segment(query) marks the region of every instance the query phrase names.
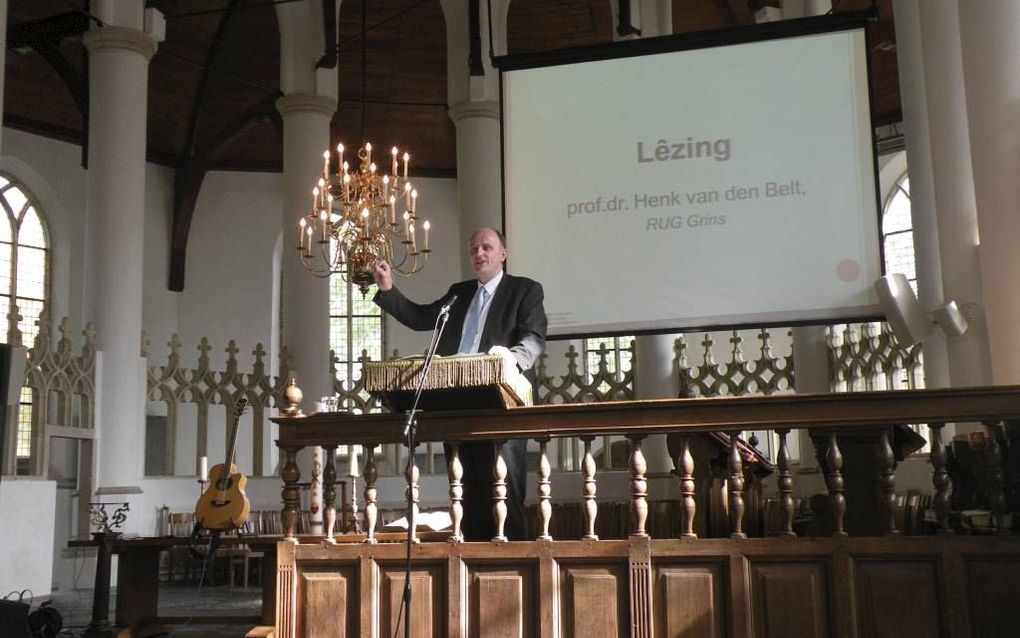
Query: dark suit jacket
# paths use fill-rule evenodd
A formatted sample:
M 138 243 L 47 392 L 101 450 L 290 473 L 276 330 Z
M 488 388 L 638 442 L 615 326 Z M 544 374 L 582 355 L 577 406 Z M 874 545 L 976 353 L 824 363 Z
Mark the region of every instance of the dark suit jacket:
M 517 359 L 518 365 L 528 378 L 533 379 L 535 365 L 544 350 L 547 325 L 542 286 L 533 280 L 504 273 L 491 302 L 479 344 L 479 352 L 486 352 L 493 345 L 508 347 Z M 408 300 L 395 286 L 388 291 L 378 291 L 374 298 L 375 303 L 405 326 L 415 330 L 433 330 L 441 307 L 455 294 L 457 298 L 450 312 L 450 316 L 437 350 L 439 355 L 451 355 L 457 353 L 467 312 L 478 286 L 478 280 L 469 280 L 453 284 L 444 296 L 428 304 L 418 304 Z

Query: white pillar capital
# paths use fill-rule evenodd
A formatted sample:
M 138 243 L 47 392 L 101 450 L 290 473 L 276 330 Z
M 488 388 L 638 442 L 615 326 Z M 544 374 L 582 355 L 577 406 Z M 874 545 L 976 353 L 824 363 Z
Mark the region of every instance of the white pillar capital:
M 135 29 L 115 26 L 109 26 L 88 31 L 83 35 L 83 44 L 90 53 L 105 48 L 125 49 L 136 52 L 144 56 L 147 61 L 151 59 L 157 49 L 157 40 L 151 35 Z
M 449 109 L 449 116 L 455 125 L 465 118 L 482 117 L 490 118 L 494 120 L 498 120 L 500 115 L 499 105 L 496 101 L 487 100 L 483 101 L 467 101 L 452 105 Z
M 331 119 L 338 107 L 338 101 L 332 97 L 312 94 L 296 93 L 281 97 L 276 102 L 276 107 L 281 116 L 286 117 L 292 114 L 303 113 L 319 114 Z

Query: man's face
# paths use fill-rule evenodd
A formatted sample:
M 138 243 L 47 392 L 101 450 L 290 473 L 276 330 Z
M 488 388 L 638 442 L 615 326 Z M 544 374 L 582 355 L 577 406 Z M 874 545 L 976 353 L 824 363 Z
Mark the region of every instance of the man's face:
M 469 244 L 469 254 L 473 268 L 478 278 L 482 283 L 486 283 L 498 274 L 502 269 L 507 256 L 506 250 L 502 247 L 498 235 L 490 229 L 483 229 L 472 235 Z

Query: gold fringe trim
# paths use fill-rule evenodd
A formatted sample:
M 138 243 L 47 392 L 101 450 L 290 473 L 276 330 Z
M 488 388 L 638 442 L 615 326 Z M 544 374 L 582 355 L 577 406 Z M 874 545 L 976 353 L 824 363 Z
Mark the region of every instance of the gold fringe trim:
M 424 390 L 450 389 L 498 385 L 504 382 L 503 363 L 500 357 L 492 355 L 474 355 L 452 358 L 435 358 L 425 382 Z M 366 362 L 364 371 L 366 391 L 379 392 L 401 390 L 412 391 L 416 389 L 424 359 L 399 359 L 380 362 Z

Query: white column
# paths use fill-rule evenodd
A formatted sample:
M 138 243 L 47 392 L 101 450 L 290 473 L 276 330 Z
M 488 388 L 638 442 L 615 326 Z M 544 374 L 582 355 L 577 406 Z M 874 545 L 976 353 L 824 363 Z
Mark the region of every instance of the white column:
M 943 303 L 943 288 L 937 217 L 934 213 L 936 206 L 934 191 L 930 129 L 924 83 L 924 63 L 921 51 L 921 37 L 916 2 L 894 2 L 899 68 L 905 127 L 916 269 L 919 302 L 926 311 Z M 931 336 L 923 344 L 925 385 L 929 387 L 943 387 L 949 385 L 948 366 L 948 355 L 945 338 L 939 333 Z M 900 50 L 900 38 L 904 43 Z
M 98 439 L 98 486 L 108 492 L 134 485 L 143 474 L 144 441 L 145 361 L 141 356 L 145 182 L 145 156 L 148 64 L 157 47 L 155 38 L 135 28 L 110 26 L 86 32 L 83 42 L 89 53 L 90 109 L 86 210 L 88 218 L 87 241 L 86 316 L 97 328 L 97 348 L 101 354 L 101 373 L 98 381 L 96 415 Z
M 457 194 L 459 209 L 459 229 L 464 244 L 473 231 L 481 227 L 501 228 L 501 161 L 499 109 L 498 102 L 490 100 L 475 101 L 469 100 L 451 106 L 448 112 L 456 128 L 457 175 Z M 473 271 L 466 259 L 467 250 L 462 250 L 461 268 L 464 278 L 474 277 Z
M 919 295 L 926 310 L 949 300 L 955 300 L 968 317 L 969 327 L 963 336 L 946 340 L 939 334 L 925 342 L 925 373 L 929 388 L 939 385 L 984 385 L 991 381 L 987 326 L 985 321 L 978 256 L 977 220 L 959 32 L 959 16 L 955 0 L 932 2 L 899 0 L 894 4 L 901 90 L 904 112 L 918 268 Z M 944 357 L 945 367 L 935 371 L 929 361 L 935 354 Z
M 488 2 L 479 3 L 481 52 L 484 75 L 471 77 L 469 68 L 470 34 L 468 15 L 468 0 L 441 0 L 447 29 L 448 88 L 449 114 L 456 128 L 459 229 L 463 245 L 474 230 L 480 227 L 500 228 L 502 224 L 501 152 L 499 112 L 499 74 L 491 65 L 490 59 Z M 491 3 L 493 13 L 492 22 L 493 50 L 499 55 L 506 53 L 506 18 L 509 0 L 496 0 Z M 461 259 L 461 270 L 465 278 L 475 277 L 465 250 Z
M 322 153 L 329 144 L 329 122 L 337 107 L 336 99 L 320 95 L 292 94 L 279 99 L 276 105 L 284 121 L 284 152 L 282 229 L 283 233 L 282 277 L 282 323 L 283 343 L 292 353 L 290 368 L 304 394 L 303 408 L 307 413 L 321 397 L 332 393 L 332 384 L 329 375 L 329 292 L 328 279 L 315 277 L 303 267 L 296 247 L 298 242 L 298 219 L 311 208 L 313 188 L 322 171 Z
M 323 151 L 331 146 L 330 122 L 337 109 L 338 69 L 316 69 L 325 46 L 321 0 L 311 0 L 307 2 L 276 5 L 281 43 L 281 88 L 285 95 L 276 102 L 284 123 L 282 239 L 281 288 L 282 342 L 291 352 L 290 368 L 304 394 L 303 411 L 312 412 L 322 397 L 333 393 L 329 369 L 329 279 L 319 279 L 304 269 L 296 249 L 298 220 L 312 205 L 312 190 L 321 174 Z M 318 447 L 304 451 L 298 458 L 303 480 L 311 481 L 311 532 L 320 533 L 322 524 L 322 449 Z
M 1016 150 L 1020 144 L 1020 126 L 1015 107 L 1020 100 L 1020 75 L 1016 71 L 1016 60 L 1020 58 L 1020 34 L 1015 27 L 1020 21 L 1020 2 L 968 2 L 959 4 L 960 35 L 969 136 L 980 239 L 978 254 L 983 298 L 986 313 L 991 367 L 991 379 L 994 384 L 1020 384 L 1020 296 L 1017 292 L 1020 279 L 1020 252 L 1016 249 L 1020 234 L 1020 217 L 1016 210 L 1020 195 L 1020 155 Z

